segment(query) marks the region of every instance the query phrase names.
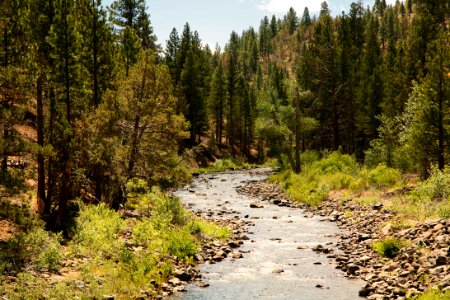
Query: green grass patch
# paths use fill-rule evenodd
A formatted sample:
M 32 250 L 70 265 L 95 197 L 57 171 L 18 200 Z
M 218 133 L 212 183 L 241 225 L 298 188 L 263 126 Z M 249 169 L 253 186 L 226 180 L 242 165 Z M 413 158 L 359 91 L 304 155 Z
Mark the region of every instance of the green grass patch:
M 450 299 L 450 290 L 444 291 L 443 291 L 435 289 L 428 291 L 419 296 L 413 299 L 420 300 L 437 300 Z
M 372 243 L 372 247 L 380 256 L 388 258 L 394 258 L 398 253 L 405 243 L 393 237 L 389 237 L 391 238 L 386 238 L 377 242 Z
M 300 174 L 296 174 L 289 170 L 285 170 L 269 178 L 269 181 L 279 183 L 284 190 L 294 201 L 306 203 L 312 206 L 316 206 L 329 196 L 330 192 L 336 190 L 348 190 L 353 194 L 361 195 L 365 192 L 371 189 L 377 190 L 403 186 L 404 184 L 400 171 L 388 167 L 382 164 L 370 169 L 364 167 L 361 168 L 354 157 L 337 151 L 330 153 L 323 153 L 324 157 L 317 161 L 317 152 L 305 153 L 306 157 L 309 157 L 309 161 L 304 164 Z M 379 201 L 378 194 L 376 199 L 370 199 L 371 203 Z M 360 199 L 364 202 L 369 199 Z
M 205 168 L 199 168 L 193 171 L 196 173 L 202 174 L 205 173 L 221 172 L 229 170 L 239 169 L 242 168 L 246 169 L 258 166 L 254 164 L 250 164 L 240 159 L 236 158 L 222 158 L 224 159 L 219 159 L 217 160 L 209 166 Z M 275 163 L 272 161 L 268 163 L 272 165 Z
M 211 222 L 209 222 L 199 218 L 195 218 L 187 226 L 187 228 L 191 234 L 199 236 L 205 236 L 222 240 L 226 240 L 227 238 L 231 237 L 231 232 L 228 226 L 219 226 Z
M 285 191 L 294 201 L 307 203 L 312 206 L 317 206 L 326 198 L 331 190 L 347 188 L 353 182 L 354 178 L 358 172 L 358 165 L 354 157 L 337 152 L 333 152 L 320 160 L 315 160 L 308 164 L 304 165 L 301 174 L 295 174 L 289 169 L 270 177 L 269 181 L 274 182 L 278 182 Z

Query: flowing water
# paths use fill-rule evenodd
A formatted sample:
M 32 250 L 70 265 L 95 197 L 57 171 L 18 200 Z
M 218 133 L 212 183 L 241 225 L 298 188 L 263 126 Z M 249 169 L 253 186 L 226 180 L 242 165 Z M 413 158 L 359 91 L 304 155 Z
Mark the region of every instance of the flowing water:
M 319 217 L 306 217 L 302 210 L 293 208 L 275 206 L 267 202 L 263 202 L 264 207 L 259 209 L 250 208 L 250 203 L 257 200 L 237 193 L 235 188 L 253 180 L 263 180 L 267 177 L 262 171 L 238 171 L 200 175 L 190 186 L 178 191 L 176 195 L 193 210 L 209 211 L 216 214 L 225 209 L 236 213 L 223 216 L 228 219 L 237 216 L 241 218 L 247 215 L 254 224 L 247 235 L 249 239 L 238 249 L 244 252 L 243 258 L 235 260 L 229 258 L 217 264 L 205 264 L 201 266 L 203 280 L 211 285 L 206 288 L 200 288 L 192 284 L 187 287 L 187 292 L 175 294 L 171 299 L 235 299 L 331 299 L 335 300 L 358 299 L 358 292 L 363 285 L 363 281 L 351 280 L 344 277 L 344 273 L 334 268 L 333 260 L 311 250 L 313 246 L 320 244 L 336 247 L 338 229 L 335 224 L 325 221 Z M 307 246 L 307 249 L 297 249 L 299 245 Z

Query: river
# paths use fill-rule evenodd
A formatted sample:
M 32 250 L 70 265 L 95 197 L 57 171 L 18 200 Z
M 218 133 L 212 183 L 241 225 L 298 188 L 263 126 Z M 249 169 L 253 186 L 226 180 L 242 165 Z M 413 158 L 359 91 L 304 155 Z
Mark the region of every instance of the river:
M 235 189 L 249 181 L 257 181 L 267 179 L 265 173 L 260 170 L 235 171 L 212 174 L 204 174 L 197 177 L 190 186 L 180 190 L 175 194 L 193 211 L 206 211 L 223 218 L 246 217 L 254 223 L 247 234 L 249 238 L 239 249 L 243 253 L 243 258 L 235 260 L 229 258 L 217 264 L 205 264 L 200 267 L 204 282 L 210 283 L 208 288 L 200 288 L 193 284 L 187 287 L 187 292 L 175 294 L 171 299 L 181 300 L 200 299 L 236 299 L 331 299 L 335 300 L 358 299 L 358 292 L 364 284 L 361 280 L 348 280 L 341 271 L 335 269 L 333 259 L 322 253 L 317 253 L 310 249 L 319 244 L 336 249 L 337 235 L 339 231 L 336 225 L 319 217 L 307 217 L 305 212 L 297 208 L 281 207 L 264 202 L 262 208 L 250 208 L 250 204 L 256 200 L 237 193 Z M 222 214 L 224 210 L 235 213 Z

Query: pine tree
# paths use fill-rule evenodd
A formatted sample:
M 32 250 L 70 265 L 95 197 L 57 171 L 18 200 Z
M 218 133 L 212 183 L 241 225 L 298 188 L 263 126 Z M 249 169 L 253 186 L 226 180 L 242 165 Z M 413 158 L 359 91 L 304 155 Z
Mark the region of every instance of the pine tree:
M 0 184 L 5 179 L 8 172 L 8 156 L 17 154 L 22 151 L 23 146 L 23 142 L 15 131 L 14 126 L 20 122 L 22 109 L 19 108 L 24 105 L 23 94 L 24 78 L 27 57 L 24 55 L 27 45 L 25 30 L 23 22 L 23 17 L 25 14 L 26 2 L 18 0 L 8 0 L 3 2 L 0 11 L 1 14 L 0 23 L 0 106 L 0 146 L 1 163 L 0 174 Z
M 305 7 L 302 18 L 301 19 L 300 23 L 302 27 L 307 28 L 312 24 L 308 7 Z
M 168 67 L 173 81 L 175 86 L 177 85 L 180 79 L 179 76 L 182 73 L 178 70 L 182 67 L 177 64 L 177 58 L 178 52 L 180 48 L 180 39 L 177 32 L 176 28 L 173 28 L 170 34 L 169 39 L 167 42 L 165 54 L 165 60 L 166 64 Z
M 286 16 L 286 21 L 289 35 L 292 35 L 295 31 L 298 25 L 298 20 L 297 15 L 294 9 L 291 7 L 288 12 Z
M 115 75 L 115 47 L 113 39 L 113 29 L 107 22 L 106 12 L 101 5 L 101 0 L 84 0 L 77 2 L 77 12 L 80 22 L 79 31 L 82 36 L 83 48 L 81 59 L 85 69 L 89 72 L 89 84 L 92 96 L 92 100 L 90 101 L 90 105 L 95 108 L 101 103 L 103 95 L 107 88 L 111 88 Z
M 380 67 L 382 63 L 380 50 L 380 46 L 378 40 L 378 21 L 375 16 L 371 15 L 366 35 L 366 47 L 362 62 L 363 63 L 362 70 L 363 85 L 361 90 L 360 101 L 363 104 L 364 108 L 360 117 L 363 121 L 359 124 L 359 128 L 363 129 L 366 141 L 363 143 L 367 148 L 369 140 L 376 138 L 379 125 L 377 117 L 381 114 L 380 105 L 382 102 L 383 92 L 382 82 L 380 76 Z
M 187 111 L 185 115 L 190 124 L 190 140 L 193 145 L 198 139 L 206 123 L 206 113 L 204 100 L 201 94 L 201 82 L 198 57 L 194 54 L 194 49 L 190 49 L 187 54 L 186 61 L 181 75 L 181 79 L 180 83 L 182 87 L 183 95 L 185 99 Z
M 173 159 L 178 147 L 178 141 L 185 136 L 186 125 L 182 116 L 175 113 L 175 106 L 176 100 L 174 96 L 170 76 L 165 66 L 155 64 L 154 56 L 149 53 L 145 53 L 131 70 L 129 76 L 121 81 L 116 92 L 111 92 L 107 97 L 105 105 L 101 108 L 107 116 L 114 110 L 116 118 L 112 118 L 113 129 L 120 133 L 118 137 L 121 140 L 117 143 L 122 149 L 116 153 L 118 155 L 117 159 L 124 175 L 127 180 L 137 177 L 146 179 L 149 184 L 161 184 L 160 180 L 165 177 L 168 181 L 170 176 L 169 171 L 176 167 Z
M 338 99 L 337 95 L 338 87 L 336 83 L 337 76 L 336 59 L 337 57 L 332 22 L 326 2 L 324 1 L 319 19 L 319 23 L 315 29 L 314 36 L 314 43 L 312 51 L 316 54 L 314 65 L 315 87 L 313 88 L 318 94 L 318 99 L 317 116 L 322 127 L 322 139 L 320 142 L 322 148 L 329 148 L 338 149 L 340 144 L 339 107 Z
M 228 143 L 232 148 L 232 154 L 235 155 L 235 151 L 234 147 L 236 142 L 236 127 L 237 123 L 236 116 L 237 100 L 236 89 L 238 81 L 238 72 L 239 74 L 238 61 L 239 37 L 234 31 L 230 34 L 230 39 L 227 45 L 226 49 L 228 56 L 228 63 L 226 73 L 227 84 L 228 106 L 228 116 L 227 120 L 228 124 L 227 132 L 228 136 Z
M 30 53 L 32 70 L 36 79 L 36 90 L 37 110 L 36 108 L 37 142 L 38 147 L 37 154 L 37 196 L 38 212 L 44 216 L 49 216 L 52 202 L 52 193 L 53 180 L 50 176 L 46 176 L 46 170 L 48 175 L 52 175 L 52 159 L 44 154 L 44 149 L 52 140 L 52 132 L 53 124 L 49 123 L 45 129 L 45 119 L 52 119 L 54 96 L 53 86 L 50 82 L 50 74 L 54 63 L 51 54 L 51 46 L 48 39 L 54 16 L 54 7 L 53 2 L 41 1 L 29 1 L 29 5 L 27 13 L 27 29 L 28 33 L 27 37 L 34 50 Z M 52 105 L 47 109 L 49 117 L 44 115 L 46 105 L 45 98 L 49 98 Z
M 412 0 L 406 0 L 406 6 L 408 14 L 411 14 L 412 12 Z
M 119 36 L 120 44 L 120 51 L 121 57 L 125 65 L 125 76 L 128 76 L 130 70 L 135 63 L 137 63 L 139 55 L 141 48 L 139 44 L 139 38 L 134 30 L 127 26 L 121 31 Z
M 267 16 L 265 16 L 261 21 L 259 29 L 259 51 L 261 56 L 268 56 L 271 52 L 271 45 L 272 41 L 271 36 L 269 24 L 269 20 Z
M 112 3 L 110 12 L 113 18 L 115 25 L 123 29 L 127 27 L 134 30 L 140 41 L 140 46 L 144 49 L 150 49 L 154 51 L 157 51 L 156 41 L 156 37 L 153 33 L 153 29 L 150 22 L 149 16 L 146 11 L 145 0 L 117 0 Z
M 277 20 L 275 16 L 276 15 L 272 15 L 272 17 L 270 23 L 270 39 L 274 39 L 278 32 L 278 27 Z
M 68 0 L 58 0 L 54 2 L 55 14 L 48 38 L 50 44 L 52 48 L 51 56 L 55 62 L 51 78 L 51 81 L 54 86 L 55 98 L 53 120 L 55 130 L 52 143 L 56 153 L 53 166 L 55 185 L 54 195 L 57 199 L 58 203 L 58 212 L 55 226 L 62 227 L 65 217 L 68 201 L 74 197 L 74 184 L 75 180 L 74 173 L 75 148 L 76 140 L 74 124 L 77 119 L 80 118 L 82 111 L 87 107 L 84 96 L 84 85 L 83 80 L 86 71 L 79 61 L 79 55 L 80 35 L 78 31 L 79 21 L 77 18 L 75 3 Z M 55 176 L 60 173 L 60 177 Z
M 211 82 L 210 107 L 215 123 L 215 134 L 217 141 L 216 141 L 218 145 L 222 144 L 223 131 L 224 121 L 224 112 L 226 97 L 226 86 L 225 77 L 223 69 L 222 62 L 220 61 L 218 66 L 215 70 Z

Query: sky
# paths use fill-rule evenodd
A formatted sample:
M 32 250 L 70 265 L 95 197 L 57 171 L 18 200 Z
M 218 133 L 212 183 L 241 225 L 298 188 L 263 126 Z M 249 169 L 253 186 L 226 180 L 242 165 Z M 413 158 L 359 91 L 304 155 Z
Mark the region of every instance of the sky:
M 273 15 L 280 18 L 284 16 L 291 6 L 295 9 L 299 17 L 301 17 L 305 7 L 308 7 L 311 15 L 318 14 L 321 3 L 325 0 L 192 0 L 188 1 L 184 0 L 146 0 L 146 3 L 154 31 L 158 39 L 158 44 L 165 48 L 167 40 L 171 31 L 175 27 L 181 36 L 184 25 L 188 22 L 192 31 L 197 30 L 204 45 L 208 44 L 213 51 L 217 43 L 222 49 L 227 42 L 233 30 L 240 34 L 251 26 L 258 30 L 261 19 L 266 15 L 270 17 Z M 327 0 L 333 16 L 340 15 L 342 11 L 348 11 L 350 4 L 357 0 Z M 110 5 L 114 0 L 104 0 L 102 5 Z M 372 5 L 375 0 L 364 0 L 365 5 Z M 387 3 L 394 3 L 396 0 L 387 0 Z

